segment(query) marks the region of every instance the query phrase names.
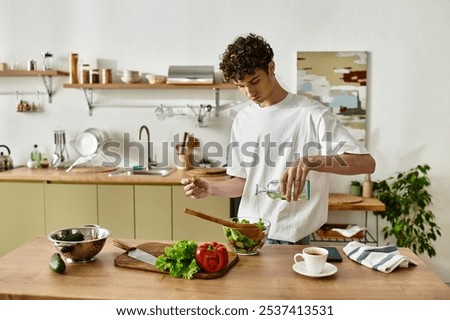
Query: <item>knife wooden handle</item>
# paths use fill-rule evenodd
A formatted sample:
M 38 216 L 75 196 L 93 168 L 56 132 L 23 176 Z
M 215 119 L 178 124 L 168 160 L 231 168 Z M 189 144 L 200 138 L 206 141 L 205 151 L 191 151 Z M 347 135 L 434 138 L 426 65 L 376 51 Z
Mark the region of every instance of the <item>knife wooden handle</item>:
M 136 248 L 120 240 L 116 239 L 112 239 L 112 244 L 117 247 L 126 251 L 130 251 L 131 250 Z

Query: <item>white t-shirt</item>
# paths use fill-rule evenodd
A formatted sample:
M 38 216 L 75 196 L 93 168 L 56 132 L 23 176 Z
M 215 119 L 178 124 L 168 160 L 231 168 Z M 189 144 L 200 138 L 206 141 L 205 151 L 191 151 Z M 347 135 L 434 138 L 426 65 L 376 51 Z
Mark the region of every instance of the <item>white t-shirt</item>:
M 329 108 L 314 100 L 293 94 L 288 94 L 286 98 L 278 104 L 263 108 L 256 104 L 252 103 L 239 112 L 232 125 L 230 143 L 228 153 L 228 163 L 227 174 L 246 179 L 245 185 L 238 213 L 239 217 L 259 217 L 269 220 L 271 224 L 269 238 L 286 241 L 295 242 L 312 233 L 326 222 L 328 214 L 328 174 L 314 171 L 310 171 L 307 178 L 311 184 L 311 199 L 287 202 L 283 200 L 273 200 L 263 193 L 256 196 L 256 184 L 265 187 L 270 180 L 279 179 L 287 166 L 300 157 L 307 155 L 333 155 L 347 153 L 366 154 L 367 150 L 356 141 L 340 123 L 338 119 Z

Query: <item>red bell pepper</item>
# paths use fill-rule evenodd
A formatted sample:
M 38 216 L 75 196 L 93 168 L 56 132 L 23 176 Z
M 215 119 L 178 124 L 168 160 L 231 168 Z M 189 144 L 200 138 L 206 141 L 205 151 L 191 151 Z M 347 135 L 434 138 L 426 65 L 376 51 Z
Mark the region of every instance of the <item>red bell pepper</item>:
M 228 252 L 227 248 L 223 245 L 216 242 L 209 243 L 205 243 L 197 247 L 196 251 L 195 256 L 196 261 L 199 266 L 208 273 L 212 273 L 217 272 L 225 268 L 228 264 Z

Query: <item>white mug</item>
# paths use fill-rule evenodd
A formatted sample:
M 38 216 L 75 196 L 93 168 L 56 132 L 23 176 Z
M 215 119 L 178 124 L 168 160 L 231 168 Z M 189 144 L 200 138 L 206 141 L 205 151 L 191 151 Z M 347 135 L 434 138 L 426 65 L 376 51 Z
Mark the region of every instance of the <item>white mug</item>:
M 302 253 L 296 253 L 293 260 L 297 263 L 301 262 L 296 259 L 301 257 L 305 262 L 306 267 L 307 271 L 313 274 L 318 274 L 322 273 L 328 256 L 328 250 L 318 247 L 307 247 L 302 250 Z

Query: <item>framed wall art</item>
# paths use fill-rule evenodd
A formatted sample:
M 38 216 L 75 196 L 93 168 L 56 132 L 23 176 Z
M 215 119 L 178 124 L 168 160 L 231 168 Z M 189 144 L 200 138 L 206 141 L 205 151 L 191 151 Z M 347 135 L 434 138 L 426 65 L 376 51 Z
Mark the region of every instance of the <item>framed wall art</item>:
M 341 122 L 357 140 L 364 144 L 366 140 L 367 82 L 367 52 L 352 52 L 297 52 L 297 93 L 308 96 L 319 101 L 330 108 L 337 115 Z

